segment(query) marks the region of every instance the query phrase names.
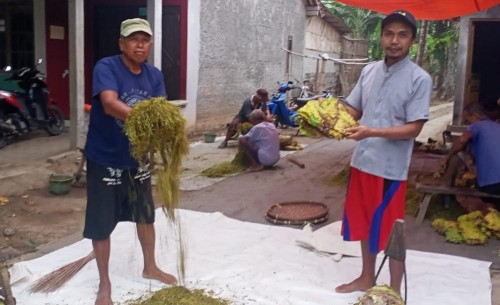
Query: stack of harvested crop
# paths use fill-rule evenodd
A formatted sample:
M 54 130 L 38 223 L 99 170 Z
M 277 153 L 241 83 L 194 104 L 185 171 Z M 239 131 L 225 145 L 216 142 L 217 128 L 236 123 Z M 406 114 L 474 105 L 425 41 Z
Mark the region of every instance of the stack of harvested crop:
M 145 300 L 133 303 L 133 305 L 164 305 L 168 304 L 189 305 L 228 305 L 231 303 L 227 300 L 214 297 L 213 293 L 198 289 L 191 291 L 184 287 L 168 287 L 160 290 L 156 292 L 149 298 Z
M 337 98 L 329 98 L 322 100 L 314 100 L 310 101 L 303 107 L 298 110 L 299 128 L 303 134 L 315 136 L 318 132 L 327 137 L 333 138 L 340 140 L 349 135 L 346 129 L 358 126 L 357 122 L 354 120 L 345 107 Z
M 485 215 L 480 211 L 476 211 L 460 216 L 456 221 L 439 218 L 432 222 L 432 226 L 436 232 L 445 236 L 446 241 L 454 243 L 464 243 L 470 245 L 484 245 L 490 237 L 500 238 L 500 212 L 490 207 Z

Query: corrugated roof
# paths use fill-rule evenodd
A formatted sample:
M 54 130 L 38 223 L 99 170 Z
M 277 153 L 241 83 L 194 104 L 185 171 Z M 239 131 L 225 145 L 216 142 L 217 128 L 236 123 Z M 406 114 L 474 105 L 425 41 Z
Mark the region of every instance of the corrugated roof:
M 318 0 L 303 0 L 304 4 L 306 8 L 306 16 L 318 16 L 322 18 L 339 32 L 343 35 L 351 32 L 350 28 L 349 28 L 341 18 L 329 12 L 327 8 Z

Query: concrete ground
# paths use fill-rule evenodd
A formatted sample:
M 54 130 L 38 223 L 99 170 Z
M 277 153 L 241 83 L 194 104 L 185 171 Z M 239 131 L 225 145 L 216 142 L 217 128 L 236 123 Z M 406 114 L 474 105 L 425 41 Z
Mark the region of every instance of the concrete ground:
M 230 143 L 229 148 L 223 150 L 217 149 L 220 138 L 214 143 L 200 143 L 192 147 L 190 155 L 184 162 L 184 171 L 181 185 L 183 189 L 181 200 L 181 208 L 207 212 L 219 211 L 230 217 L 245 221 L 268 224 L 263 216 L 271 205 L 280 202 L 305 200 L 323 202 L 329 206 L 329 219 L 324 225 L 340 219 L 343 207 L 345 187 L 332 185 L 331 179 L 349 162 L 355 142 L 346 140 L 341 142 L 328 139 L 314 139 L 297 137 L 299 143 L 306 145 L 305 149 L 295 152 L 294 156 L 306 165 L 303 169 L 290 162 L 284 157 L 273 169 L 249 173 L 242 173 L 226 179 L 212 180 L 199 177 L 199 171 L 212 165 L 231 160 L 236 150 L 235 143 Z M 11 145 L 0 151 L 0 196 L 12 193 L 28 186 L 18 186 L 28 180 L 30 188 L 46 187 L 46 180 L 41 178 L 39 183 L 25 177 L 48 175 L 47 157 L 67 150 L 68 140 L 67 133 L 56 137 L 47 138 L 43 135 Z M 414 216 L 408 215 L 405 220 L 406 226 L 407 247 L 410 249 L 468 257 L 492 262 L 492 304 L 500 304 L 500 241 L 494 240 L 485 246 L 453 245 L 445 242 L 442 237 L 433 232 L 428 221 L 421 225 L 416 224 Z M 452 104 L 446 104 L 432 107 L 431 118 L 418 140 L 425 141 L 428 137 L 439 138 L 442 132 L 451 119 Z M 414 171 L 431 171 L 437 160 L 428 157 L 424 154 L 413 158 L 412 167 Z M 39 254 L 62 246 L 81 237 L 81 233 L 40 248 Z M 286 133 L 294 133 L 294 129 L 282 131 Z

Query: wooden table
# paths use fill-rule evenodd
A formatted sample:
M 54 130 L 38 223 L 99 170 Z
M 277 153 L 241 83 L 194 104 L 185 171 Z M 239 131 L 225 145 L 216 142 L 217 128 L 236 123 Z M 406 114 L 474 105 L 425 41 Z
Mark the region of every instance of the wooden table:
M 481 192 L 474 188 L 460 187 L 454 185 L 460 167 L 463 166 L 463 161 L 455 155 L 449 161 L 447 169 L 441 177 L 437 178 L 420 179 L 416 181 L 416 190 L 424 194 L 415 215 L 417 217 L 416 221 L 418 224 L 422 224 L 424 219 L 431 199 L 433 195 L 460 195 L 486 198 L 484 197 L 495 198 L 500 198 L 500 195 L 492 195 L 487 193 Z
M 430 201 L 431 197 L 436 194 L 451 195 L 459 195 L 479 197 L 499 198 L 500 200 L 500 195 L 492 195 L 487 193 L 481 192 L 475 189 L 470 188 L 460 187 L 441 185 L 428 185 L 420 183 L 416 183 L 416 190 L 423 193 L 424 195 L 417 211 L 416 216 L 417 217 L 416 221 L 418 224 L 422 224 L 426 214 Z

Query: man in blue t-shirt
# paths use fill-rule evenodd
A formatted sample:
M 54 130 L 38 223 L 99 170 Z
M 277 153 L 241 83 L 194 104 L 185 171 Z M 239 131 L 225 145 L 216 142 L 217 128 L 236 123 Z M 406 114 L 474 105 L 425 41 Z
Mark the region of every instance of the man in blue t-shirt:
M 470 144 L 476 167 L 477 175 L 477 185 L 479 190 L 487 193 L 500 195 L 500 127 L 500 123 L 493 121 L 486 115 L 483 107 L 478 103 L 466 105 L 463 113 L 466 122 L 471 123 L 467 129 L 458 139 L 454 141 L 453 145 L 445 161 L 447 163 L 452 156 L 465 149 Z
M 83 236 L 92 240 L 93 248 L 97 263 L 100 280 L 99 288 L 95 305 L 112 305 L 111 284 L 108 271 L 110 252 L 110 236 L 119 221 L 132 221 L 136 223 L 138 236 L 144 256 L 144 266 L 142 276 L 149 279 L 155 279 L 174 286 L 177 282 L 175 277 L 160 270 L 156 264 L 155 253 L 154 205 L 151 189 L 151 177 L 149 165 L 139 168 L 137 161 L 131 156 L 129 141 L 123 130 L 123 125 L 129 114 L 133 105 L 151 97 L 166 96 L 163 74 L 155 67 L 145 62 L 150 52 L 152 44 L 152 31 L 147 20 L 136 18 L 126 20 L 121 23 L 119 46 L 122 54 L 101 59 L 95 65 L 93 77 L 93 96 L 89 127 L 85 149 L 87 160 L 87 208 Z

